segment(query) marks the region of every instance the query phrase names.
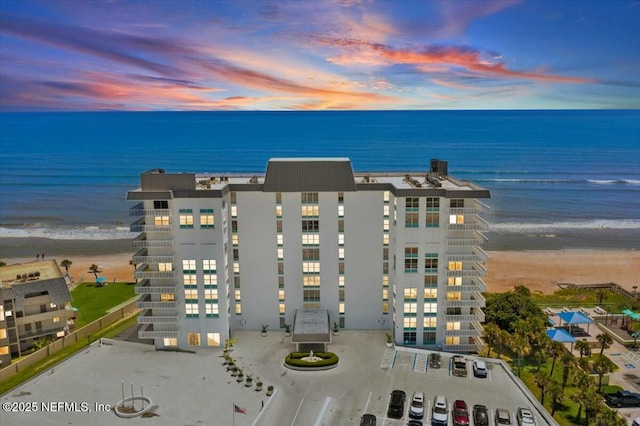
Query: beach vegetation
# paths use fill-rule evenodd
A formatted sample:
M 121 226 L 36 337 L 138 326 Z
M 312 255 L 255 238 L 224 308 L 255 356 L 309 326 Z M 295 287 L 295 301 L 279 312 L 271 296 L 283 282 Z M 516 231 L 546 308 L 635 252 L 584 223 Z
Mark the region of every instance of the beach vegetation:
M 494 323 L 501 329 L 513 333 L 515 324 L 520 319 L 528 321 L 538 318 L 544 326 L 547 319 L 546 315 L 536 303 L 532 297 L 529 289 L 523 286 L 515 286 L 513 291 L 498 293 L 486 293 L 486 306 L 484 310 L 487 323 Z
M 97 281 L 98 277 L 98 273 L 103 272 L 99 270 L 99 266 L 95 264 L 91 264 L 89 268 L 89 272 L 94 274 L 94 275 Z
M 623 294 L 613 292 L 607 289 L 568 288 L 559 289 L 550 294 L 544 294 L 539 292 L 533 293 L 531 296 L 535 304 L 541 307 L 549 307 L 559 309 L 566 307 L 570 308 L 589 307 L 599 306 L 609 313 L 620 313 L 625 309 L 630 309 L 636 311 L 640 311 L 640 300 L 636 299 L 634 300 L 630 299 Z
M 7 265 L 6 262 L 2 261 L 0 261 L 0 267 L 3 267 Z
M 75 323 L 77 329 L 105 315 L 111 309 L 127 301 L 135 296 L 135 286 L 128 283 L 113 283 L 101 288 L 97 288 L 97 283 L 82 283 L 71 291 L 73 307 L 77 309 Z

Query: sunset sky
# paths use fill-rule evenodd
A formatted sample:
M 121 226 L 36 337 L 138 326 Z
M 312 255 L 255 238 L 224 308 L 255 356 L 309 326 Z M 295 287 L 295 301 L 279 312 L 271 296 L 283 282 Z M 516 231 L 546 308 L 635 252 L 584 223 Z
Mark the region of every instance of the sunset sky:
M 640 1 L 541 0 L 531 1 L 489 0 L 423 1 L 419 0 L 201 1 L 60 1 L 0 0 L 0 111 L 183 110 L 440 109 L 517 109 L 640 108 Z

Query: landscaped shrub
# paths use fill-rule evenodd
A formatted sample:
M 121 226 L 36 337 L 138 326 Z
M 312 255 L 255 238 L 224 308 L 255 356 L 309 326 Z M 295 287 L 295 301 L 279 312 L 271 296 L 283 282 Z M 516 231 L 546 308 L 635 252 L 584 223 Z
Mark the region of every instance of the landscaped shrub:
M 311 354 L 308 352 L 293 352 L 285 357 L 285 363 L 289 365 L 300 367 L 321 367 L 334 365 L 338 363 L 339 357 L 335 353 L 329 352 L 314 352 L 314 356 L 322 359 L 314 362 L 305 361 L 301 358 L 307 357 Z

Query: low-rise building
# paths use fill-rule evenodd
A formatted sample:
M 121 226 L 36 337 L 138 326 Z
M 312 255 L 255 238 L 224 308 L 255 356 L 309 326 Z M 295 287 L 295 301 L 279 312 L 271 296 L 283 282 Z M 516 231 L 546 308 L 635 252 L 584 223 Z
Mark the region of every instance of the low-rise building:
M 0 368 L 9 364 L 12 356 L 21 356 L 26 351 L 32 348 L 35 341 L 42 338 L 57 338 L 62 337 L 69 332 L 67 321 L 71 311 L 67 309 L 67 305 L 71 300 L 71 295 L 64 277 L 55 260 L 49 260 L 4 266 L 0 268 L 0 302 Z

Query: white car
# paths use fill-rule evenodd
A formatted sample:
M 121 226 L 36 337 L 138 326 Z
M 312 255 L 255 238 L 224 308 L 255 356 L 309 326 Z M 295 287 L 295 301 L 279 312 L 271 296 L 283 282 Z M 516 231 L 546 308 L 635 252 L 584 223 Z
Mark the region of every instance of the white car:
M 422 419 L 424 415 L 424 401 L 425 403 L 424 394 L 425 393 L 417 391 L 418 392 L 414 392 L 412 400 L 410 405 L 409 412 L 409 417 L 413 419 Z
M 442 395 L 438 395 L 434 398 L 434 402 L 432 412 L 432 425 L 436 426 L 444 426 L 448 425 L 448 403 L 446 397 Z
M 517 411 L 517 418 L 518 426 L 536 426 L 536 423 L 533 414 L 530 409 L 521 407 Z

